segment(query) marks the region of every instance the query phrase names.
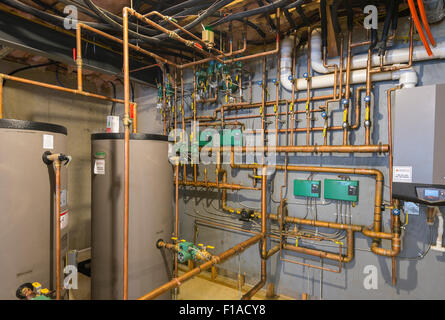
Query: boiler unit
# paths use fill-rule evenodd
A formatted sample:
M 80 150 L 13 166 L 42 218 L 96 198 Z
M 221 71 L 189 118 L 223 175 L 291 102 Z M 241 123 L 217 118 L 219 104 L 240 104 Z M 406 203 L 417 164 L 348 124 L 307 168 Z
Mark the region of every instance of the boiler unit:
M 445 117 L 445 84 L 441 84 L 396 90 L 393 114 L 393 196 L 398 199 L 429 205 L 445 205 L 445 127 L 442 122 Z
M 65 127 L 52 124 L 26 121 L 0 119 L 0 148 L 2 152 L 0 159 L 0 250 L 1 254 L 0 263 L 0 300 L 7 299 L 16 299 L 16 292 L 19 287 L 26 283 L 40 282 L 46 288 L 55 289 L 56 256 L 55 247 L 55 174 L 53 166 L 46 165 L 41 158 L 44 152 L 50 152 L 65 153 L 67 144 L 67 131 Z M 66 171 L 62 169 L 61 178 L 61 257 L 65 256 L 68 248 L 68 225 L 67 186 Z
M 167 239 L 172 238 L 173 224 L 172 199 L 173 191 L 173 171 L 168 159 L 168 145 L 167 136 L 148 134 L 132 134 L 130 139 L 129 238 L 129 280 L 128 299 L 135 299 L 170 280 L 172 269 L 171 255 L 156 248 L 156 243 L 160 238 Z M 124 218 L 124 135 L 117 133 L 101 133 L 92 135 L 92 277 L 92 299 L 123 299 Z M 160 299 L 170 299 L 170 294 L 164 294 Z

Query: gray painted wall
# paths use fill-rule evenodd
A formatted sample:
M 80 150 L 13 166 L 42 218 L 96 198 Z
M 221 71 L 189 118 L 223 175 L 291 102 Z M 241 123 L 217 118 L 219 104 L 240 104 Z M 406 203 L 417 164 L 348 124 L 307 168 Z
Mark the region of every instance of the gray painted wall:
M 341 274 L 321 271 L 281 261 L 278 253 L 268 261 L 268 281 L 275 284 L 277 292 L 297 298 L 305 291 L 314 298 L 333 299 L 444 299 L 445 295 L 442 289 L 445 284 L 443 270 L 444 254 L 431 251 L 423 259 L 417 260 L 398 259 L 398 284 L 394 288 L 391 283 L 391 259 L 377 256 L 369 251 L 371 240 L 357 233 L 355 244 L 355 258 L 351 263 L 345 264 Z M 227 216 L 219 210 L 221 193 L 217 191 L 197 190 L 190 188 L 181 188 L 180 212 L 181 216 L 180 226 L 181 238 L 192 240 L 195 217 L 208 218 L 214 221 L 227 218 L 208 214 L 211 212 Z M 315 156 L 299 154 L 290 156 L 289 163 L 294 164 L 355 167 L 363 168 L 372 167 L 383 171 L 385 176 L 384 200 L 389 200 L 388 177 L 388 161 L 385 155 L 325 155 Z M 431 237 L 430 230 L 426 225 L 425 208 L 421 207 L 420 216 L 411 216 L 404 232 L 402 257 L 411 258 L 416 257 L 427 248 Z M 372 140 L 374 144 L 387 143 L 386 90 L 395 86 L 394 82 L 389 81 L 376 84 L 373 91 L 374 106 L 372 112 L 373 125 Z M 373 220 L 374 182 L 372 177 L 350 175 L 351 179 L 360 181 L 360 194 L 358 203 L 351 210 L 353 224 L 371 225 Z M 241 255 L 222 264 L 220 269 L 223 274 L 235 275 L 239 270 L 246 274 L 248 283 L 254 284 L 259 280 L 260 266 L 258 247 L 254 246 Z M 198 242 L 216 246 L 216 253 L 221 252 L 246 239 L 249 235 L 225 231 L 198 225 Z M 416 63 L 415 68 L 419 76 L 419 85 L 445 83 L 445 64 L 439 60 L 422 63 Z M 293 179 L 307 179 L 308 173 L 288 173 L 288 186 L 289 215 L 303 217 L 307 214 L 304 201 L 293 196 Z M 260 192 L 241 191 L 228 193 L 229 206 L 260 208 Z M 276 212 L 280 195 L 279 189 L 284 180 L 283 172 L 279 172 L 273 177 L 274 187 L 268 192 L 268 212 Z M 319 201 L 317 207 L 319 220 L 335 221 L 336 204 Z M 365 266 L 374 265 L 378 272 L 378 290 L 368 290 L 364 288 Z M 252 180 L 247 176 L 252 172 L 244 170 L 229 170 L 228 181 L 251 186 Z M 362 108 L 361 125 L 358 131 L 351 133 L 351 144 L 364 144 L 364 108 Z M 285 258 L 320 266 L 320 261 L 316 258 L 286 252 Z M 254 72 L 254 81 L 261 80 L 262 63 L 252 62 L 247 67 Z M 342 124 L 342 111 L 338 105 L 331 105 L 335 124 Z M 300 51 L 299 66 L 299 78 L 306 70 L 306 57 L 304 51 Z M 275 59 L 268 59 L 268 79 L 276 78 Z M 341 144 L 342 132 L 337 132 L 329 135 L 329 144 Z M 443 24 L 433 28 L 437 40 L 444 40 Z M 198 114 L 210 114 L 216 106 L 200 105 Z M 260 128 L 260 119 L 246 120 L 246 128 Z M 302 241 L 301 245 L 318 248 L 322 248 L 336 252 L 337 248 L 322 246 Z M 254 85 L 254 101 L 261 101 L 261 92 L 258 85 Z M 313 137 L 312 143 L 323 144 L 322 133 L 316 133 Z M 214 166 L 208 166 L 208 180 L 215 181 Z M 389 226 L 390 212 L 386 211 L 383 216 L 385 231 Z M 188 70 L 186 74 L 186 88 L 191 88 L 192 73 Z M 313 179 L 336 178 L 336 175 L 315 174 Z M 275 96 L 275 86 L 269 82 L 268 88 L 272 100 Z M 298 134 L 297 144 L 305 145 L 305 134 Z M 290 98 L 290 92 L 281 90 L 281 98 Z M 329 94 L 330 90 L 317 90 L 314 95 Z M 200 166 L 198 179 L 203 180 L 204 166 Z M 404 29 L 400 28 L 398 36 L 407 35 L 406 23 Z M 156 94 L 153 89 L 149 101 L 155 103 Z M 433 229 L 432 238 L 435 242 L 437 224 Z M 284 163 L 284 158 L 279 156 L 277 163 Z M 322 126 L 319 115 L 318 120 L 313 124 Z M 305 92 L 299 92 L 297 97 L 305 97 Z M 190 115 L 190 105 L 186 102 L 186 109 Z M 389 249 L 390 243 L 384 242 L 383 246 Z M 305 109 L 305 105 L 300 103 L 299 110 Z M 153 117 L 148 108 L 146 116 Z M 274 118 L 272 122 L 268 128 L 274 128 Z M 327 267 L 331 262 L 325 261 L 323 266 Z M 232 223 L 239 224 L 239 220 L 233 219 Z M 189 180 L 193 177 L 189 167 Z M 143 122 L 153 126 L 149 120 Z M 305 127 L 305 121 L 299 125 Z M 259 113 L 257 109 L 251 113 Z M 271 106 L 268 111 L 274 111 Z

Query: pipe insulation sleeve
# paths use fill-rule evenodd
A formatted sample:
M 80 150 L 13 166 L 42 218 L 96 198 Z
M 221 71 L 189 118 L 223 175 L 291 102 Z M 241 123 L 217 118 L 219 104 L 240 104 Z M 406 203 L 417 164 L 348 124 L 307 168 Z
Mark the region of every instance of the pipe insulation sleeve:
M 321 50 L 322 48 L 322 42 L 320 29 L 316 29 L 312 32 L 311 45 L 312 69 L 317 72 L 325 74 L 333 72 L 334 68 L 324 68 Z M 445 59 L 445 41 L 438 43 L 436 47 L 432 48 L 433 54 L 432 58 L 428 55 L 423 46 L 417 46 L 413 48 L 413 61 L 422 61 L 434 59 Z M 400 48 L 398 49 L 388 50 L 385 55 L 384 64 L 386 65 L 390 65 L 406 63 L 409 61 L 409 48 Z M 362 69 L 367 67 L 367 54 L 354 55 L 351 62 L 351 69 Z M 372 57 L 372 66 L 380 66 L 380 57 L 375 54 Z M 327 64 L 330 65 L 335 64 L 339 65 L 339 57 L 336 58 L 328 59 Z M 346 58 L 344 62 L 343 68 L 346 69 Z
M 301 36 L 297 35 L 296 42 L 294 36 L 287 37 L 282 41 L 281 48 L 280 76 L 280 83 L 286 91 L 292 91 L 292 67 L 293 63 L 292 58 L 292 54 L 294 49 L 294 42 L 298 46 L 300 42 L 300 37 Z

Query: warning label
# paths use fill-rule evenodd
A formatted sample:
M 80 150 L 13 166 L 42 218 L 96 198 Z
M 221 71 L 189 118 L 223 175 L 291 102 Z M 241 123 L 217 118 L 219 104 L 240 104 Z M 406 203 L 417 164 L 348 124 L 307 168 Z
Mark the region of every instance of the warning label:
M 393 182 L 411 183 L 412 181 L 412 166 L 394 166 L 393 169 Z
M 101 160 L 103 159 L 99 160 L 95 160 L 94 169 L 94 174 L 99 175 L 105 175 L 105 160 Z

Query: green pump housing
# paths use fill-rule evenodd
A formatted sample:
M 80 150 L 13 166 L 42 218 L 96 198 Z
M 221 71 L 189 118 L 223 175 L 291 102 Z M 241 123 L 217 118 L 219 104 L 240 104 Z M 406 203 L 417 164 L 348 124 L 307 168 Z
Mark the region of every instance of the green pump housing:
M 192 243 L 190 242 L 180 242 L 179 245 L 179 250 L 177 254 L 179 263 L 185 263 L 189 261 L 190 260 L 196 260 L 196 254 L 200 249 Z

